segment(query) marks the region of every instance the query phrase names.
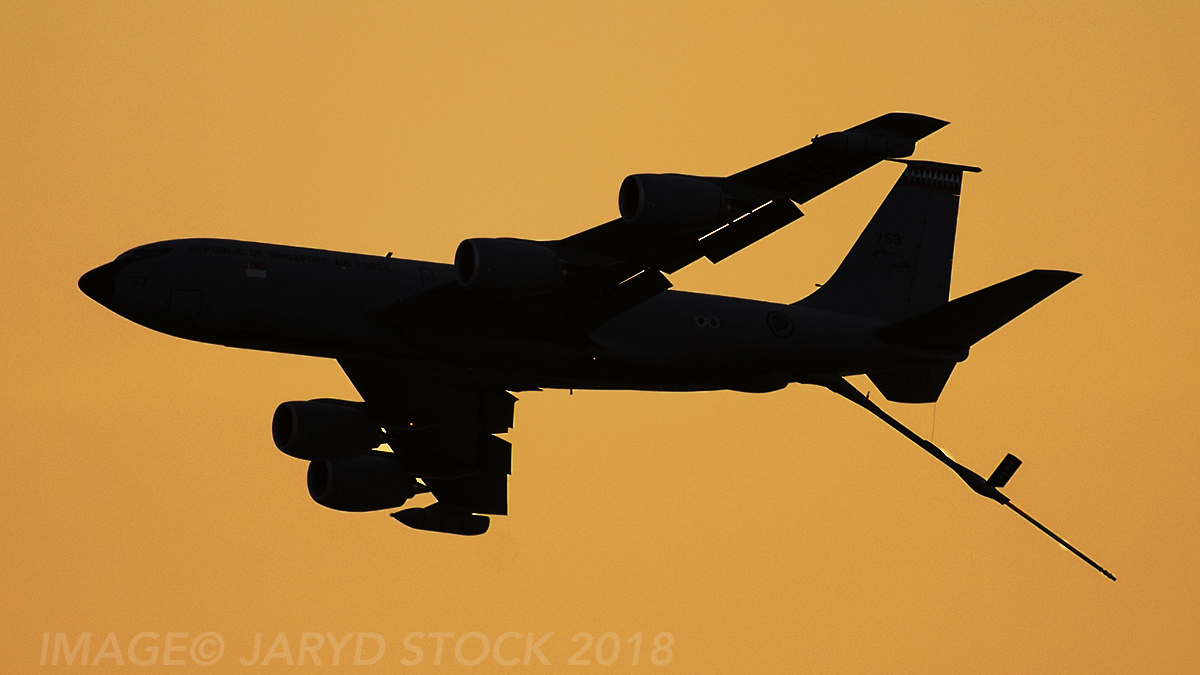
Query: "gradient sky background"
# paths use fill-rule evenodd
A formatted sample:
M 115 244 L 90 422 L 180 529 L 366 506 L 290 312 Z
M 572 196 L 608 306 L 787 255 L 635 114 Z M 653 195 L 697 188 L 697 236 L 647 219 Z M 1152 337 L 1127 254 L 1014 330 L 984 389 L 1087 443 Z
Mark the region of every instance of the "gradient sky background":
M 92 633 L 92 655 L 109 631 L 125 646 L 137 632 L 221 633 L 228 651 L 212 672 L 239 671 L 256 633 L 286 634 L 295 653 L 301 632 L 377 632 L 389 650 L 371 672 L 398 670 L 408 632 L 556 633 L 545 650 L 559 672 L 576 647 L 576 632 L 646 634 L 638 672 L 991 673 L 1184 673 L 1200 669 L 1197 376 L 1200 53 L 1195 2 L 844 3 L 690 2 L 645 3 L 328 3 L 4 3 L 0 10 L 0 345 L 1 658 L 7 672 L 37 671 L 43 632 Z M 409 531 L 383 514 L 340 514 L 314 505 L 304 487 L 305 465 L 272 447 L 268 420 L 279 401 L 356 395 L 333 361 L 226 349 L 159 335 L 112 314 L 77 291 L 78 276 L 133 246 L 168 238 L 214 236 L 445 261 L 464 237 L 559 238 L 614 217 L 620 179 L 636 171 L 726 175 L 894 109 L 929 114 L 953 123 L 919 145 L 918 157 L 983 166 L 965 179 L 952 295 L 958 296 L 1036 267 L 1076 270 L 1084 277 L 978 345 L 935 406 L 887 407 L 985 476 L 1008 451 L 1025 460 L 1007 494 L 1119 576 L 1110 583 L 1008 511 L 973 495 L 949 472 L 867 413 L 821 389 L 795 386 L 774 394 L 525 393 L 517 405 L 510 517 L 496 519 L 486 537 L 466 539 Z M 791 302 L 828 277 L 901 171 L 883 164 L 807 204 L 804 219 L 715 267 L 702 261 L 671 277 L 677 288 Z M 661 669 L 648 663 L 652 635 L 672 632 L 674 661 Z M 630 671 L 628 645 L 616 665 L 582 670 Z M 447 652 L 442 664 L 435 672 L 466 670 Z

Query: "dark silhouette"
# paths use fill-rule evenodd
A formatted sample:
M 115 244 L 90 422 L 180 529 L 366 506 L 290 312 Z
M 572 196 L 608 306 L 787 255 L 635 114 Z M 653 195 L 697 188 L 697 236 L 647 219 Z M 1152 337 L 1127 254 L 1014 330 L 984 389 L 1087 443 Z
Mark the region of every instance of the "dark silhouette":
M 1012 458 L 988 482 L 897 424 L 841 378 L 863 372 L 894 402 L 935 402 L 954 368 L 973 344 L 1077 277 L 1071 272 L 1034 271 L 949 302 L 952 255 L 962 175 L 973 167 L 898 159 L 912 155 L 916 142 L 947 124 L 927 116 L 893 112 L 842 132 L 815 137 L 810 145 L 724 178 L 642 173 L 628 177 L 618 191 L 620 218 L 561 240 L 469 239 L 459 244 L 453 265 L 212 238 L 177 240 L 141 246 L 83 275 L 79 288 L 105 307 L 141 325 L 182 338 L 237 347 L 336 358 L 364 401 L 321 400 L 281 403 L 271 426 L 279 450 L 309 462 L 308 487 L 313 500 L 334 510 L 361 511 L 398 508 L 419 492 L 433 493 L 435 505 L 392 514 L 412 528 L 467 535 L 484 533 L 491 515 L 506 514 L 512 446 L 500 437 L 513 426 L 514 393 L 548 388 L 774 391 L 796 381 L 823 385 L 872 411 L 956 471 L 976 492 L 1005 503 L 998 490 L 1016 468 Z M 673 291 L 666 276 L 703 257 L 716 263 L 802 216 L 797 206 L 884 160 L 903 161 L 905 171 L 828 284 L 792 305 Z

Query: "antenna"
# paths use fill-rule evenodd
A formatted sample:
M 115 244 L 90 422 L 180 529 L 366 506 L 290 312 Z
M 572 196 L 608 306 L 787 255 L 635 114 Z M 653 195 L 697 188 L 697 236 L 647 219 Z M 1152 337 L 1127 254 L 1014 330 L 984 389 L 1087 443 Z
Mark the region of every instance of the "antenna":
M 1009 508 L 1108 578 L 1116 582 L 1116 577 L 1080 551 L 1013 504 L 998 488 L 1004 487 L 1021 464 L 1021 460 L 1011 454 L 1007 455 L 988 479 L 984 479 L 978 474 L 953 460 L 934 444 L 920 437 L 882 410 L 843 378 L 835 375 L 808 377 L 803 383 L 820 385 L 864 408 L 885 422 L 907 438 L 928 452 L 956 473 L 972 490 Z

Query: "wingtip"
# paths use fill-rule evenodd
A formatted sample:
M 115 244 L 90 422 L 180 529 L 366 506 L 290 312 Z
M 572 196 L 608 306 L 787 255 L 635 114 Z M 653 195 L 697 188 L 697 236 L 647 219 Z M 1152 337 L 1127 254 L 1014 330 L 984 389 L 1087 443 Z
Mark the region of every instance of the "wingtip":
M 894 132 L 919 140 L 947 126 L 950 122 L 922 114 L 902 112 L 891 112 L 877 118 L 868 123 L 874 126 L 886 127 Z

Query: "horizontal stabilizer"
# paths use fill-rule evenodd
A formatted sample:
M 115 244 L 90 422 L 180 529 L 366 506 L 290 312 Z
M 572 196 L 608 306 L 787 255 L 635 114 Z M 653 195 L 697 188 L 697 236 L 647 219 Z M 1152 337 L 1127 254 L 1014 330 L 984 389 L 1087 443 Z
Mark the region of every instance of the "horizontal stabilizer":
M 966 349 L 1029 309 L 1081 275 L 1073 272 L 1052 270 L 1034 270 L 967 295 L 912 317 L 893 323 L 875 331 L 875 336 L 891 344 L 924 349 L 957 350 Z

